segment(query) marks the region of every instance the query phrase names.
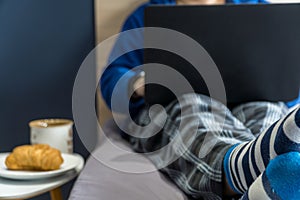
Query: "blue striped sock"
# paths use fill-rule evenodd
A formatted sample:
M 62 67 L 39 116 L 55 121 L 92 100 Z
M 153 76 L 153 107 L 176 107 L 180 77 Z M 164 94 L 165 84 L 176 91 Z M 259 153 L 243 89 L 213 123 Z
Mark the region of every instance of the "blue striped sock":
M 300 186 L 299 182 L 300 178 L 300 153 L 296 152 L 291 152 L 289 153 L 283 154 L 276 157 L 275 159 L 271 160 L 265 171 L 258 177 L 243 196 L 240 200 L 257 200 L 255 199 L 264 200 L 293 200 L 300 199 Z
M 234 146 L 227 151 L 224 160 L 224 169 L 227 180 L 231 188 L 237 193 L 243 194 L 265 169 L 269 162 L 278 155 L 294 151 L 300 152 L 300 106 L 284 118 L 278 121 L 262 133 L 261 133 L 259 137 L 252 141 Z

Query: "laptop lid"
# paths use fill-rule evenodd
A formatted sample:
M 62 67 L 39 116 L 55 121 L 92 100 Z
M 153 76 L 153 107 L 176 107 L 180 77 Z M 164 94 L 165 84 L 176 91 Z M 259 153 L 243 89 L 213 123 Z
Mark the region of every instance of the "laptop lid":
M 235 104 L 252 101 L 288 101 L 297 97 L 300 84 L 300 25 L 300 4 L 265 4 L 257 5 L 250 4 L 244 5 L 200 6 L 149 6 L 145 12 L 145 27 L 162 27 L 178 31 L 187 35 L 203 46 L 216 64 L 224 82 L 228 104 Z M 201 63 L 192 66 L 186 59 L 168 51 L 155 49 L 144 49 L 144 63 L 160 63 L 175 69 L 189 81 L 195 92 L 209 95 L 208 90 L 202 75 L 198 73 Z M 158 104 L 166 105 L 176 98 L 173 93 L 165 87 L 157 84 L 146 84 L 146 102 L 151 105 Z M 171 77 L 170 74 L 156 73 L 146 68 L 146 83 L 157 80 L 157 76 L 163 77 L 180 88 L 181 84 L 176 77 Z M 145 33 L 145 43 L 151 43 L 151 36 Z M 179 89 L 181 94 L 193 92 L 185 88 Z M 184 48 L 189 51 L 188 47 L 178 46 L 178 48 Z M 166 37 L 165 42 L 170 42 Z

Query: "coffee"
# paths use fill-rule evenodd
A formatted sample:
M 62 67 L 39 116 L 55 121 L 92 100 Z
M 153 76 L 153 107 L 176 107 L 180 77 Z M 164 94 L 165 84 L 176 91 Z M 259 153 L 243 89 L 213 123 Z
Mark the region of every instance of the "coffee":
M 52 127 L 61 126 L 66 125 L 73 124 L 73 121 L 65 119 L 44 119 L 40 120 L 35 120 L 30 122 L 29 125 L 31 127 L 43 128 Z

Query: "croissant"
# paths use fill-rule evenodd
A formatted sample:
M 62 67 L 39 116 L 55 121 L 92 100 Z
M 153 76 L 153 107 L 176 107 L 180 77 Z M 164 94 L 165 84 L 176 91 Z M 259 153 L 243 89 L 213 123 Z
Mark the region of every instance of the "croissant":
M 44 144 L 37 144 L 33 145 L 25 145 L 16 147 L 10 155 L 6 158 L 5 163 L 8 169 L 13 170 L 31 170 L 46 171 L 59 169 L 61 164 L 63 163 L 63 159 L 59 150 L 52 148 L 48 145 Z

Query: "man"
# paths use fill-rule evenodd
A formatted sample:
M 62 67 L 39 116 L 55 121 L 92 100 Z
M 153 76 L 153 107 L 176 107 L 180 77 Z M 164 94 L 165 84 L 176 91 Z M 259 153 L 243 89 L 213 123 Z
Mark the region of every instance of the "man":
M 147 138 L 142 136 L 149 135 L 149 131 L 142 131 L 133 126 L 134 122 L 129 124 L 128 130 L 141 137 L 126 136 L 136 151 L 143 152 L 152 152 L 174 141 L 174 152 L 168 152 L 178 154 L 181 148 L 185 150 L 179 158 L 161 170 L 167 175 L 187 194 L 195 198 L 214 199 L 220 199 L 226 197 L 232 197 L 244 195 L 243 199 L 266 199 L 271 198 L 292 199 L 299 196 L 300 187 L 296 183 L 299 177 L 300 155 L 300 113 L 299 108 L 288 114 L 288 106 L 281 102 L 251 102 L 237 106 L 231 110 L 221 103 L 201 94 L 186 94 L 181 97 L 179 106 L 178 99 L 166 106 L 167 120 L 162 130 L 157 135 Z M 111 100 L 115 85 L 122 78 L 122 83 L 117 94 L 121 103 L 125 98 L 130 99 L 129 109 L 135 122 L 141 126 L 146 126 L 150 121 L 148 114 L 148 109 L 144 104 L 144 75 L 131 69 L 143 64 L 143 50 L 137 50 L 126 54 L 115 60 L 108 67 L 101 78 L 101 91 L 109 107 L 111 107 Z M 152 0 L 148 3 L 144 4 L 135 10 L 125 22 L 122 31 L 143 27 L 144 9 L 151 4 L 164 4 L 168 5 L 181 4 L 224 4 L 224 0 Z M 199 157 L 201 146 L 205 145 L 205 138 L 208 134 L 212 135 L 214 145 L 206 157 Z M 142 35 L 129 37 L 125 40 L 117 40 L 118 45 L 125 48 L 134 46 L 137 41 L 142 41 Z M 151 159 L 154 164 L 159 167 L 167 155 L 167 152 L 155 154 Z M 266 3 L 262 1 L 251 1 L 246 2 L 236 1 L 226 3 Z M 288 182 L 293 183 L 290 187 L 287 195 L 283 190 Z M 222 113 L 226 113 L 224 122 L 214 120 L 221 117 Z M 184 128 L 178 133 L 178 128 L 180 123 L 184 124 Z M 158 122 L 161 120 L 158 113 L 153 120 Z M 277 177 L 285 177 L 285 181 L 279 182 Z M 134 91 L 134 96 L 129 96 L 129 91 Z M 192 130 L 196 130 L 195 134 L 191 136 Z M 288 105 L 295 106 L 297 101 Z M 190 141 L 188 145 L 182 141 Z M 291 172 L 295 175 L 287 177 Z M 211 110 L 217 111 L 211 114 Z

